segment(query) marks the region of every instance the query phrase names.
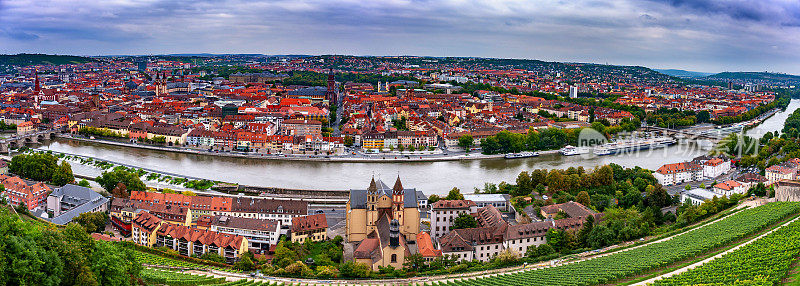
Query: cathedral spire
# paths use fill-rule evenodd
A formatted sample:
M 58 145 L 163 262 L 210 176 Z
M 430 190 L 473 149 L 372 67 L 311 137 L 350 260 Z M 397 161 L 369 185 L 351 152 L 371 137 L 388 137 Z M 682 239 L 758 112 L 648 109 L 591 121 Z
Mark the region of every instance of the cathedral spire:
M 367 193 L 371 193 L 373 194 L 377 193 L 377 188 L 375 180 L 373 175 L 371 180 L 370 185 L 367 191 L 369 192 Z
M 400 178 L 398 173 L 398 175 L 396 181 L 393 187 L 394 194 L 399 195 L 403 194 L 404 190 Z
M 41 89 L 40 87 L 40 83 L 38 75 L 38 71 L 35 71 L 35 82 L 34 91 L 38 93 Z

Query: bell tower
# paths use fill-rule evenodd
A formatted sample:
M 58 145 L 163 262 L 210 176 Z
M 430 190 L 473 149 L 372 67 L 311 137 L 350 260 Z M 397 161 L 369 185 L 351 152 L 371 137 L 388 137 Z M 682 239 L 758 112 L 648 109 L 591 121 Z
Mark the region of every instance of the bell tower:
M 370 185 L 367 190 L 366 215 L 367 213 L 367 227 L 368 225 L 367 233 L 374 229 L 375 226 L 378 219 L 378 200 L 380 196 L 373 176 L 371 180 Z
M 404 189 L 401 182 L 399 175 L 398 176 L 392 190 L 392 206 L 393 218 L 398 219 L 401 223 L 403 220 L 403 216 L 402 216 L 404 208 Z

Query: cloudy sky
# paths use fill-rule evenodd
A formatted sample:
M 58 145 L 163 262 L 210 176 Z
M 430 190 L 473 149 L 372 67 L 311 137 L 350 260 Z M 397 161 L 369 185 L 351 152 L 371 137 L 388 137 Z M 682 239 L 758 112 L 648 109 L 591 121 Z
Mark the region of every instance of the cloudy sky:
M 0 0 L 0 53 L 49 53 L 87 55 L 189 53 L 338 54 L 369 55 L 413 55 L 503 57 L 648 66 L 654 68 L 675 68 L 708 72 L 731 71 L 773 71 L 800 74 L 800 0 L 612 0 L 608 1 L 580 0 L 549 1 L 495 0 L 460 1 L 456 0 L 311 0 L 255 1 L 205 0 L 189 1 L 129 0 L 106 0 L 98 1 Z

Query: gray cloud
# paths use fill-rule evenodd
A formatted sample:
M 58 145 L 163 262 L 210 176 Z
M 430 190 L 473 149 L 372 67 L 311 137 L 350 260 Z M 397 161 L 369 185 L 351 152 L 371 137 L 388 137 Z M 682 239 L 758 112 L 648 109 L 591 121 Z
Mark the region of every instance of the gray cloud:
M 709 71 L 734 70 L 770 70 L 800 73 L 799 59 L 800 3 L 775 0 L 746 1 L 674 0 L 613 0 L 607 1 L 585 0 L 563 1 L 558 0 L 458 1 L 393 0 L 377 1 L 335 0 L 289 0 L 267 1 L 224 0 L 180 1 L 142 0 L 112 1 L 53 1 L 1 0 L 0 8 L 0 53 L 33 52 L 83 54 L 132 54 L 199 52 L 224 53 L 326 53 L 390 55 L 401 54 L 532 58 L 548 60 L 605 62 Z

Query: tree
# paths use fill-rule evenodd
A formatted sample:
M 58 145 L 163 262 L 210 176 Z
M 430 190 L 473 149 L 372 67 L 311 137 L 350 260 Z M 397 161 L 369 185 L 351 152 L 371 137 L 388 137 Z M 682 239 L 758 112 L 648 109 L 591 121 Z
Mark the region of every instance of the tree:
M 90 184 L 86 179 L 82 179 L 82 180 L 78 182 L 78 186 L 89 188 L 90 186 Z
M 653 186 L 651 185 L 647 187 L 647 204 L 651 206 L 655 206 L 660 208 L 670 206 L 672 203 L 672 199 L 663 187 L 660 185 Z
M 562 251 L 565 245 L 564 233 L 563 231 L 552 228 L 550 229 L 549 229 L 546 235 L 547 242 L 554 250 L 559 252 Z
M 421 254 L 417 253 L 412 255 L 405 258 L 405 261 L 403 265 L 405 268 L 412 269 L 416 271 L 418 271 L 425 267 L 426 267 L 425 260 L 425 259 Z
M 525 255 L 528 257 L 540 257 L 548 255 L 555 253 L 555 251 L 550 244 L 542 244 L 538 246 L 533 245 L 528 247 L 528 248 Z
M 109 172 L 103 172 L 95 181 L 101 185 L 105 189 L 109 191 L 113 190 L 118 184 L 118 183 L 122 183 L 126 186 L 127 190 L 134 191 L 145 191 L 146 187 L 137 174 L 129 172 L 122 168 L 116 168 Z
M 592 229 L 587 238 L 587 243 L 591 248 L 596 249 L 612 244 L 614 240 L 614 233 L 607 227 L 602 225 L 598 225 Z
M 275 254 L 274 259 L 273 257 L 273 262 L 277 267 L 284 268 L 300 259 L 297 253 L 286 246 L 291 243 L 284 240 L 281 240 L 276 247 Z
M 516 180 L 517 187 L 516 192 L 511 196 L 520 196 L 529 195 L 533 190 L 533 186 L 531 181 L 531 177 L 529 175 L 527 171 L 521 171 Z
M 97 242 L 91 256 L 92 268 L 96 278 L 100 285 L 110 285 L 115 286 L 132 285 L 132 278 L 138 276 L 139 271 L 141 271 L 141 264 L 129 258 L 134 257 L 133 251 L 129 249 L 120 249 L 108 242 Z
M 587 245 L 588 236 L 594 228 L 595 220 L 594 216 L 590 215 L 588 215 L 582 227 L 577 236 L 578 243 L 583 246 Z
M 458 140 L 458 146 L 462 148 L 468 153 L 474 141 L 472 136 L 468 134 L 464 135 L 462 135 Z
M 463 200 L 464 198 L 460 191 L 457 187 L 453 187 L 455 188 L 451 189 L 447 196 L 443 199 L 448 200 Z
M 13 157 L 9 165 L 9 171 L 23 177 L 38 181 L 49 181 L 57 185 L 63 186 L 63 184 L 74 182 L 74 177 L 71 168 L 68 163 L 64 162 L 60 165 L 58 163 L 58 158 L 50 153 L 35 153 L 27 155 L 25 154 L 18 155 Z
M 591 206 L 591 200 L 589 195 L 588 192 L 584 191 L 580 191 L 582 192 L 579 192 L 575 199 L 576 202 L 588 207 L 589 206 Z
M 348 261 L 340 265 L 339 270 L 342 277 L 351 278 L 362 278 L 371 276 L 372 270 L 368 265 L 351 261 Z
M 477 226 L 477 222 L 473 216 L 465 213 L 463 213 L 454 219 L 453 225 L 452 229 L 459 229 L 476 228 Z
M 103 212 L 87 212 L 85 213 L 80 213 L 77 217 L 73 218 L 73 222 L 77 223 L 84 227 L 88 233 L 100 232 L 104 230 L 109 218 L 107 213 Z
M 65 161 L 60 164 L 60 166 L 54 170 L 51 178 L 51 182 L 55 185 L 62 186 L 74 182 L 74 176 L 70 164 Z
M 256 266 L 253 262 L 250 257 L 246 256 L 243 256 L 240 260 L 235 263 L 234 262 L 233 268 L 236 270 L 244 271 L 248 271 L 248 272 L 253 270 L 257 267 Z
M 441 198 L 437 195 L 433 194 L 428 197 L 428 203 L 431 204 L 436 202 L 440 200 Z

